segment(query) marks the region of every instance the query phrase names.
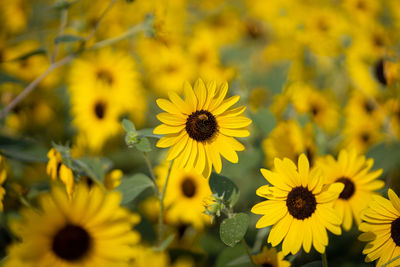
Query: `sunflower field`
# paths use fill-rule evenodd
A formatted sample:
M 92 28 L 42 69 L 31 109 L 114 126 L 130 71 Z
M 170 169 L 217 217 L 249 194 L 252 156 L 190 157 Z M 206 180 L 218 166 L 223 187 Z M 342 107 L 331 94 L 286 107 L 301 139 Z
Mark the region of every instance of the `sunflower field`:
M 11 267 L 168 267 L 223 266 L 304 267 L 400 266 L 400 90 L 400 0 L 20 0 L 0 0 L 0 266 Z

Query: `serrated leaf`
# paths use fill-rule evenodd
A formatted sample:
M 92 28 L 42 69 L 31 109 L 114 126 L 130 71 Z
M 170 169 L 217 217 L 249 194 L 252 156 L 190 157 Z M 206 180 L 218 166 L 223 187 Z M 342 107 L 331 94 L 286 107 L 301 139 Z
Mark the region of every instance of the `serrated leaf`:
M 83 40 L 84 38 L 79 36 L 66 34 L 64 35 L 57 36 L 54 40 L 54 43 L 57 44 L 64 42 L 74 42 Z
M 121 183 L 117 188 L 122 194 L 123 198 L 121 204 L 126 204 L 130 202 L 140 195 L 142 192 L 148 188 L 150 188 L 154 187 L 154 185 L 152 181 L 149 177 L 144 174 L 139 173 L 127 178 L 122 179 Z
M 233 216 L 233 217 L 225 219 L 221 224 L 220 227 L 220 236 L 222 241 L 227 245 L 231 247 L 235 246 L 238 242 L 240 242 L 246 233 L 248 226 L 249 221 L 249 217 L 247 214 L 243 213 L 238 213 Z
M 123 127 L 127 133 L 131 132 L 132 131 L 136 131 L 136 129 L 133 123 L 132 121 L 131 123 L 131 121 L 127 119 L 123 119 L 122 122 Z
M 143 138 L 140 138 L 138 143 L 135 144 L 136 148 L 141 151 L 144 152 L 148 152 L 152 151 L 152 149 L 150 141 L 145 137 L 141 137 Z
M 156 247 L 152 250 L 157 251 L 164 251 L 171 243 L 174 239 L 175 238 L 175 234 L 171 234 L 170 236 L 163 241 L 159 247 Z
M 216 194 L 221 197 L 223 196 L 224 201 L 228 203 L 229 203 L 230 207 L 233 207 L 239 199 L 240 193 L 239 189 L 235 183 L 227 177 L 219 175 L 215 173 L 212 173 L 209 180 L 209 185 L 212 192 L 212 193 Z

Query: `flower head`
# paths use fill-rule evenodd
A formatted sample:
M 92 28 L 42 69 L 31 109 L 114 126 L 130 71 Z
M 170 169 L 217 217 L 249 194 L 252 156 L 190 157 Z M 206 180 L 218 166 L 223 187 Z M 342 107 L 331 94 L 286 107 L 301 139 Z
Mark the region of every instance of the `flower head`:
M 61 154 L 55 148 L 51 148 L 47 154 L 47 156 L 49 160 L 46 169 L 47 174 L 48 174 L 54 182 L 58 178 L 63 182 L 66 187 L 68 195 L 70 195 L 71 197 L 74 187 L 74 178 L 72 170 L 65 165 L 62 160 Z

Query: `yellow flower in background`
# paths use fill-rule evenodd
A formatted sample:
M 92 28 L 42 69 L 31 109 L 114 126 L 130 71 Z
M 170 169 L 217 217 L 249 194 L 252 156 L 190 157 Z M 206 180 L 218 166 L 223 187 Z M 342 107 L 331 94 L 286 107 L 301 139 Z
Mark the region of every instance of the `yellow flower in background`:
M 116 117 L 125 113 L 130 115 L 136 126 L 140 127 L 143 123 L 145 118 L 145 112 L 147 108 L 146 98 L 140 80 L 140 75 L 137 70 L 136 64 L 131 55 L 120 50 L 118 52 L 110 49 L 103 49 L 95 53 L 88 53 L 83 57 L 74 61 L 69 74 L 69 89 L 72 105 L 76 103 L 86 103 L 87 100 L 82 98 L 90 98 L 97 94 L 101 94 L 106 98 L 105 102 L 110 103 L 110 106 L 114 106 L 113 110 L 116 110 Z
M 329 184 L 339 182 L 344 184 L 344 188 L 335 202 L 333 207 L 338 213 L 342 220 L 343 228 L 348 231 L 352 227 L 353 217 L 358 226 L 361 223 L 360 214 L 362 210 L 366 208 L 369 202 L 375 194 L 376 190 L 380 189 L 384 186 L 384 182 L 376 179 L 382 174 L 382 169 L 371 171 L 374 160 L 370 159 L 366 160 L 365 156 L 358 155 L 354 150 L 352 151 L 341 150 L 337 160 L 329 155 L 317 161 L 317 166 L 323 170 L 326 176 L 326 182 Z
M 27 1 L 21 0 L 2 0 L 0 3 L 0 28 L 2 33 L 17 34 L 25 30 L 28 20 L 28 15 L 31 11 Z
M 229 161 L 234 163 L 238 163 L 238 157 L 236 151 L 244 151 L 244 146 L 232 137 L 247 137 L 250 133 L 245 127 L 251 124 L 251 120 L 241 115 L 244 111 L 246 107 L 241 107 L 228 109 L 239 100 L 240 96 L 234 96 L 224 100 L 228 90 L 228 83 L 223 83 L 217 89 L 216 82 L 211 82 L 206 85 L 200 78 L 194 85 L 194 89 L 186 82 L 184 86 L 184 90 L 185 100 L 181 99 L 175 92 L 169 92 L 169 100 L 163 99 L 157 99 L 158 106 L 166 112 L 158 114 L 157 118 L 163 123 L 154 129 L 154 134 L 166 134 L 157 142 L 157 146 L 162 148 L 171 147 L 168 152 L 166 160 L 175 160 L 178 168 L 190 169 L 194 168 L 197 173 L 202 173 L 204 177 L 208 178 L 211 173 L 212 165 L 219 174 L 222 168 L 221 155 Z
M 381 125 L 383 120 L 384 115 L 382 110 L 379 105 L 376 99 L 358 90 L 354 90 L 345 108 L 346 118 L 354 118 L 354 120 L 358 120 L 363 117 L 372 121 L 378 125 Z
M 188 257 L 182 256 L 178 258 L 172 263 L 170 257 L 166 251 L 157 251 L 150 247 L 142 246 L 138 246 L 135 250 L 135 254 L 134 259 L 129 266 L 132 267 L 147 267 L 151 266 L 164 267 L 194 267 L 195 263 L 192 259 Z
M 264 246 L 261 253 L 252 256 L 253 261 L 256 265 L 260 266 L 281 267 L 287 267 L 291 266 L 290 262 L 285 260 L 284 261 L 284 256 L 282 252 L 277 252 L 276 248 L 269 248 L 266 246 Z
M 377 260 L 376 266 L 381 266 L 384 264 L 400 255 L 400 200 L 393 190 L 389 189 L 388 194 L 390 200 L 378 195 L 373 196 L 373 201 L 369 202 L 368 208 L 363 211 L 361 218 L 363 220 L 358 229 L 363 232 L 359 237 L 359 240 L 369 243 L 365 247 L 362 253 L 367 255 L 365 261 L 370 262 Z M 393 267 L 399 266 L 399 259 L 387 266 Z
M 85 140 L 89 149 L 96 152 L 100 150 L 103 147 L 107 140 L 122 131 L 122 128 L 120 124 L 119 116 L 122 112 L 121 107 L 110 99 L 112 92 L 103 87 L 99 87 L 96 91 L 81 92 L 79 97 L 74 97 L 71 99 L 72 103 L 72 109 L 71 111 L 74 116 L 73 124 L 78 128 L 79 135 L 83 135 L 81 140 Z
M 100 187 L 94 186 L 89 189 L 85 183 L 79 183 L 71 199 L 61 187 L 53 187 L 51 193 L 44 194 L 39 198 L 40 209 L 26 209 L 21 212 L 22 218 L 11 223 L 12 230 L 19 238 L 20 242 L 16 241 L 9 247 L 7 260 L 4 266 L 16 266 L 11 263 L 17 259 L 26 266 L 127 266 L 135 251 L 134 245 L 138 243 L 140 238 L 139 234 L 132 230 L 133 225 L 137 224 L 140 219 L 138 215 L 134 214 L 120 206 L 121 196 L 118 192 L 105 193 Z
M 123 176 L 123 172 L 121 170 L 117 169 L 115 170 L 113 170 L 109 173 L 105 175 L 104 182 L 105 189 L 112 190 L 116 188 L 121 184 L 121 180 Z
M 327 132 L 331 133 L 336 130 L 338 125 L 339 119 L 339 108 L 335 100 L 331 94 L 329 94 L 329 91 L 320 91 L 309 86 L 304 84 L 293 84 L 293 91 L 292 98 L 295 109 L 301 114 L 304 113 L 308 113 L 311 117 L 314 122 Z
M 72 170 L 70 169 L 65 165 L 63 163 L 61 155 L 55 148 L 51 148 L 47 154 L 47 156 L 49 160 L 47 164 L 46 171 L 53 181 L 56 181 L 58 177 L 61 181 L 62 181 L 66 188 L 68 195 L 71 196 L 74 190 L 74 176 Z
M 325 182 L 325 178 L 317 167 L 310 171 L 308 159 L 303 153 L 299 158 L 298 163 L 298 167 L 290 160 L 286 158 L 282 160 L 275 158 L 275 171 L 270 171 L 265 169 L 261 169 L 262 174 L 271 185 L 265 185 L 258 188 L 256 194 L 267 199 L 267 200 L 257 204 L 250 210 L 254 213 L 263 215 L 256 224 L 256 228 L 261 228 L 273 225 L 268 237 L 268 243 L 275 247 L 283 240 L 282 251 L 285 256 L 289 253 L 296 254 L 302 246 L 306 253 L 310 252 L 311 244 L 321 254 L 325 252 L 328 241 L 327 229 L 337 235 L 341 235 L 340 218 L 332 207 L 334 202 L 342 191 L 345 186 L 341 183 L 335 183 L 327 186 Z
M 203 229 L 205 225 L 210 224 L 211 220 L 211 217 L 203 213 L 205 200 L 207 198 L 212 194 L 207 180 L 201 175 L 196 172 L 192 169 L 185 170 L 176 167 L 177 164 L 174 164 L 171 169 L 168 185 L 165 196 L 166 216 L 166 220 L 176 225 L 180 223 L 193 225 L 197 229 Z M 169 162 L 165 162 L 154 169 L 158 179 L 159 187 L 162 188 L 166 180 L 169 166 Z
M 4 207 L 3 206 L 3 201 L 2 203 L 5 193 L 6 195 L 6 192 L 4 188 L 2 186 L 4 183 L 7 177 L 7 172 L 5 166 L 5 158 L 2 156 L 0 156 L 0 212 L 2 212 Z
M 384 106 L 384 109 L 390 121 L 390 125 L 389 126 L 393 132 L 393 133 L 396 137 L 396 138 L 400 139 L 400 99 L 396 99 L 392 98 L 387 101 Z
M 289 120 L 279 122 L 267 138 L 262 141 L 262 146 L 265 156 L 265 162 L 266 166 L 273 167 L 274 159 L 277 158 L 288 158 L 293 161 L 297 161 L 300 154 L 305 153 L 311 165 L 313 164 L 316 156 L 316 150 L 315 139 L 313 129 L 311 124 L 308 124 L 302 129 L 296 120 Z

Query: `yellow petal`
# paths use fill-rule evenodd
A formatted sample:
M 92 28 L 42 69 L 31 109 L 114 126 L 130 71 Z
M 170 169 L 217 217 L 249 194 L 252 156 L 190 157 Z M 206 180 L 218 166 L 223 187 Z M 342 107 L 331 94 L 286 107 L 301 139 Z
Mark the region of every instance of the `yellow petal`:
M 222 168 L 222 164 L 219 152 L 218 152 L 217 148 L 214 143 L 212 144 L 207 144 L 206 147 L 206 153 L 210 156 L 210 160 L 214 166 L 216 172 L 219 173 L 220 173 Z
M 185 131 L 181 131 L 181 132 L 173 134 L 169 134 L 163 137 L 157 142 L 156 146 L 162 148 L 166 148 L 171 146 L 177 143 L 183 136 L 183 135 L 187 135 Z
M 192 88 L 188 82 L 185 82 L 184 85 L 184 94 L 185 100 L 190 108 L 190 113 L 187 114 L 190 114 L 195 111 L 196 111 L 197 106 L 197 102 L 198 102 L 196 97 L 195 93 L 194 93 Z
M 292 216 L 288 213 L 286 215 L 273 226 L 268 237 L 268 243 L 271 243 L 272 246 L 277 246 L 287 234 L 290 228 L 292 223 L 294 220 Z
M 216 82 L 214 81 L 212 81 L 207 84 L 207 98 L 203 107 L 203 109 L 208 110 L 209 110 L 209 106 L 211 102 L 212 99 L 214 98 L 216 89 Z
M 188 159 L 186 166 L 184 168 L 187 170 L 191 169 L 195 167 L 195 163 L 194 165 L 197 156 L 198 150 L 197 145 L 197 141 L 193 140 L 192 145 L 191 152 Z
M 213 110 L 219 106 L 222 102 L 226 95 L 228 90 L 228 86 L 227 82 L 224 82 L 220 87 L 218 91 L 215 99 L 211 100 L 209 107 L 210 112 L 212 110 Z
M 298 169 L 300 176 L 301 182 L 303 187 L 305 187 L 308 185 L 309 167 L 309 163 L 307 158 L 305 154 L 303 153 L 302 153 L 299 158 L 298 161 Z
M 218 148 L 218 152 L 225 158 L 229 161 L 233 163 L 237 163 L 238 161 L 238 157 L 236 152 L 227 144 L 222 141 L 223 139 L 220 138 L 220 135 L 217 140 L 214 142 L 216 147 Z
M 231 137 L 221 134 L 217 137 L 221 138 L 221 141 L 227 144 L 231 147 L 236 151 L 243 151 L 245 148 L 242 144 L 235 139 Z
M 197 110 L 202 110 L 206 101 L 207 97 L 207 92 L 206 87 L 203 81 L 204 80 L 199 79 L 195 82 L 194 87 L 194 92 L 196 96 L 198 101 L 197 104 Z
M 181 112 L 178 108 L 177 106 L 176 106 L 171 102 L 165 99 L 157 99 L 156 102 L 159 107 L 165 111 L 169 113 L 176 114 L 181 114 Z
M 181 112 L 182 113 L 187 114 L 191 114 L 192 108 L 191 110 L 190 104 L 187 103 L 174 92 L 170 91 L 169 93 L 168 91 L 168 95 L 171 101 Z
M 240 97 L 240 96 L 235 95 L 237 96 L 233 96 L 225 100 L 217 107 L 213 110 L 211 110 L 211 113 L 216 116 L 221 114 L 224 112 L 233 105 L 239 101 Z
M 223 134 L 227 136 L 238 137 L 246 137 L 250 135 L 250 132 L 248 130 L 236 129 L 220 128 L 219 131 Z
M 178 126 L 183 125 L 186 123 L 186 118 L 182 117 L 182 116 L 166 113 L 160 113 L 157 116 L 156 115 L 157 119 L 164 123 L 168 125 L 174 126 Z
M 246 110 L 246 106 L 242 106 L 240 107 L 235 108 L 231 109 L 230 109 L 221 114 L 220 117 L 225 117 L 225 118 L 229 117 L 233 117 L 237 116 L 241 114 Z
M 183 150 L 186 145 L 189 138 L 185 135 L 183 135 L 181 140 L 176 143 L 175 145 L 170 148 L 166 156 L 166 160 L 169 161 L 170 161 L 176 158 Z
M 252 120 L 248 119 L 248 118 L 243 116 L 231 117 L 224 117 L 218 116 L 217 118 L 217 122 L 220 127 L 225 128 L 235 129 L 240 128 L 246 127 L 252 123 Z
M 400 200 L 396 193 L 391 189 L 388 190 L 388 195 L 391 202 L 398 212 L 400 212 Z
M 185 128 L 185 125 L 175 126 L 171 126 L 164 124 L 162 124 L 153 129 L 153 131 L 154 134 L 168 134 L 177 133 L 181 131 Z
M 197 142 L 197 145 L 198 153 L 196 162 L 195 167 L 196 173 L 197 171 L 200 175 L 203 171 L 206 163 L 206 161 L 205 149 L 203 143 L 199 142 Z

